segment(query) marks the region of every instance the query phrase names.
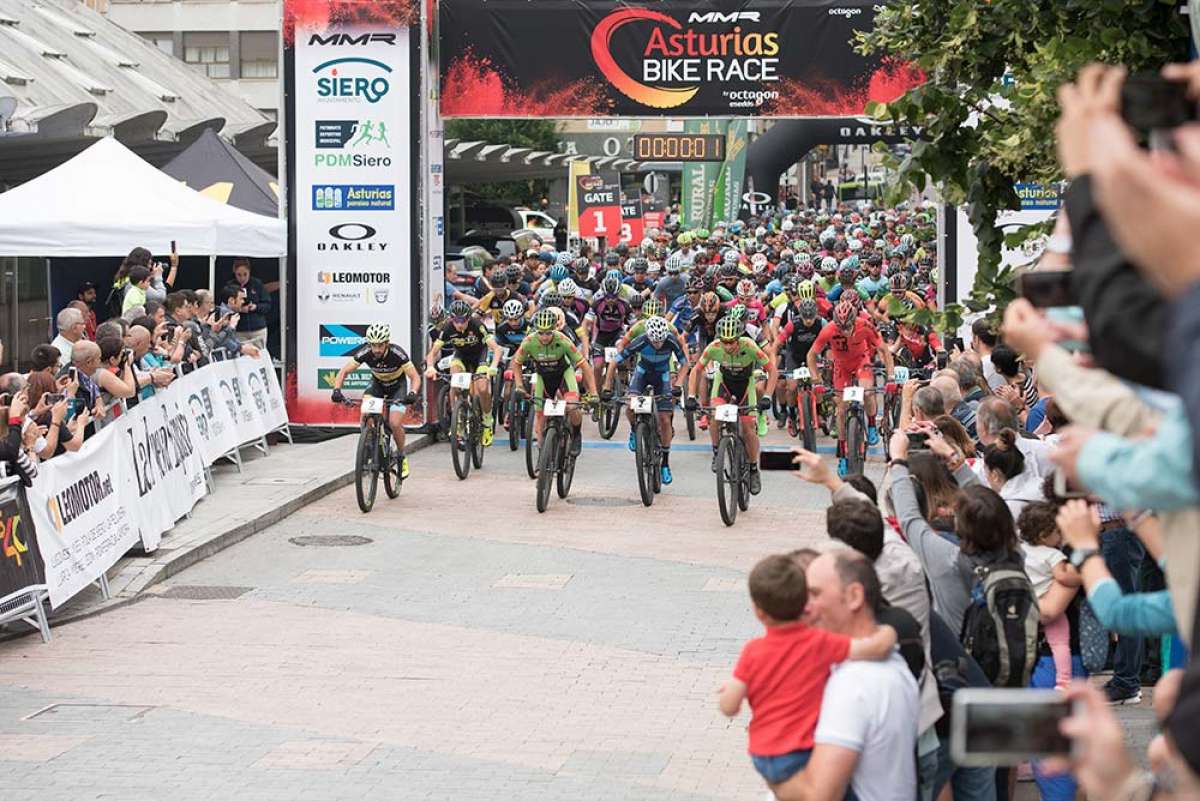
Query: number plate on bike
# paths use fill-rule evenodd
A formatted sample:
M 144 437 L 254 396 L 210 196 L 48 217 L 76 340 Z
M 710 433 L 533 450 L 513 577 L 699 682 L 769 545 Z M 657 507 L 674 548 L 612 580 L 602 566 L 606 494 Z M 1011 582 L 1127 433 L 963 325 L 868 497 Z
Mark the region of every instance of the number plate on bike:
M 710 379 L 714 378 L 716 374 L 719 367 L 716 363 L 711 363 L 706 367 L 705 372 L 706 378 Z
M 508 347 L 501 347 L 502 354 L 502 358 L 506 361 L 512 358 L 512 348 Z
M 714 417 L 721 422 L 737 422 L 739 414 L 739 406 L 731 404 L 724 404 L 716 407 Z
M 614 347 L 604 347 L 604 359 L 605 363 L 611 363 L 616 361 L 618 353 L 618 349 Z
M 565 415 L 566 407 L 566 400 L 546 400 L 543 409 L 544 416 L 549 417 L 561 417 Z
M 893 372 L 894 382 L 899 383 L 904 383 L 908 381 L 909 377 L 909 372 L 907 367 L 901 366 L 895 366 Z
M 452 360 L 452 356 L 445 356 L 438 361 L 436 365 L 437 369 L 443 371 L 449 370 Z
M 385 401 L 381 398 L 369 397 L 363 397 L 361 404 L 361 414 L 365 415 L 382 413 Z
M 811 377 L 810 371 L 805 367 L 793 369 L 791 376 L 791 380 L 809 380 Z
M 630 399 L 630 409 L 635 413 L 650 413 L 653 409 L 653 398 L 649 396 L 637 396 Z
M 451 386 L 456 389 L 465 390 L 470 388 L 471 380 L 471 374 L 463 372 L 464 373 L 455 373 L 451 375 Z
M 843 400 L 847 402 L 855 402 L 862 403 L 864 399 L 864 389 L 861 387 L 855 386 L 845 387 L 843 394 Z

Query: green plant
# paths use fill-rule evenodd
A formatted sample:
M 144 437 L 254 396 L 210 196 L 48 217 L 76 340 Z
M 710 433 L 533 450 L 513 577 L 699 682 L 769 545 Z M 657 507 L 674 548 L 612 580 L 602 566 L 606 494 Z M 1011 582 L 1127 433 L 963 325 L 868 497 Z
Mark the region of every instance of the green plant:
M 878 120 L 923 127 L 923 136 L 903 159 L 890 159 L 896 171 L 888 191 L 888 199 L 902 198 L 931 179 L 939 186 L 946 203 L 965 206 L 979 245 L 978 269 L 972 291 L 962 305 L 973 312 L 990 309 L 997 317 L 1014 295 L 1014 270 L 1000 267 L 1002 245 L 1015 246 L 1045 230 L 1045 225 L 1029 226 L 1005 237 L 995 223 L 999 211 L 1020 208 L 1013 186 L 1018 180 L 1051 184 L 1064 179 L 1056 159 L 1054 127 L 1058 114 L 1056 89 L 1091 61 L 1124 64 L 1131 73 L 1152 70 L 1187 57 L 1188 31 L 1176 0 L 883 0 L 871 31 L 858 33 L 857 50 L 911 63 L 923 71 L 929 80 L 892 102 L 868 104 L 867 113 Z M 948 308 L 927 318 L 942 329 L 954 327 L 961 318 L 962 308 Z
M 514 147 L 527 147 L 537 150 L 556 152 L 558 140 L 553 121 L 532 119 L 466 119 L 448 119 L 445 124 L 445 138 L 466 141 L 484 141 L 490 144 L 508 144 Z M 548 183 L 543 180 L 514 180 L 483 183 L 474 185 L 468 189 L 468 193 L 480 199 L 515 205 L 526 205 L 535 206 L 548 190 Z

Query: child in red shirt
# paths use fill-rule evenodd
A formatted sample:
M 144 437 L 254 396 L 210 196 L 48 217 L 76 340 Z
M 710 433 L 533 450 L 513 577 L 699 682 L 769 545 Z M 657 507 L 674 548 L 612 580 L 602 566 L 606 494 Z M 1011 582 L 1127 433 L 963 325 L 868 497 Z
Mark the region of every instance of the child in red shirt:
M 771 787 L 785 781 L 808 764 L 824 688 L 833 665 L 847 659 L 884 659 L 898 642 L 895 629 L 883 625 L 870 637 L 855 639 L 808 626 L 801 620 L 808 599 L 804 570 L 791 556 L 771 555 L 760 561 L 750 573 L 749 588 L 756 615 L 766 628 L 766 636 L 748 641 L 742 651 L 731 679 L 720 688 L 720 710 L 731 718 L 739 712 L 743 699 L 748 701 L 752 711 L 748 749 L 754 766 Z

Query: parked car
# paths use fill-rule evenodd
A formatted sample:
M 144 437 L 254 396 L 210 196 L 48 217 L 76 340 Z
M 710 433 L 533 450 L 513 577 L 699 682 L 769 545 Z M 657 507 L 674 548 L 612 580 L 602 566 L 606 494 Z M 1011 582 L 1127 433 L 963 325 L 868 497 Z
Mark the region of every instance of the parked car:
M 545 213 L 525 207 L 514 208 L 494 203 L 477 202 L 467 204 L 464 208 L 464 217 L 466 230 L 489 234 L 510 235 L 514 230 L 531 229 L 544 241 L 553 242 L 553 233 L 557 221 Z

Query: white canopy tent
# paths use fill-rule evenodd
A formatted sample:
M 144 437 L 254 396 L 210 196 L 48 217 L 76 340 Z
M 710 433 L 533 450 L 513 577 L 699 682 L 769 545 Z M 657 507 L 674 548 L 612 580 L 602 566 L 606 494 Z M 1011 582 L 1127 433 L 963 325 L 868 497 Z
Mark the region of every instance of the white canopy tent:
M 287 234 L 285 221 L 252 213 L 217 202 L 181 184 L 110 137 L 101 139 L 71 160 L 30 181 L 0 195 L 0 256 L 82 257 L 122 256 L 138 245 L 159 253 L 167 252 L 173 239 L 181 255 L 280 257 L 287 254 Z

